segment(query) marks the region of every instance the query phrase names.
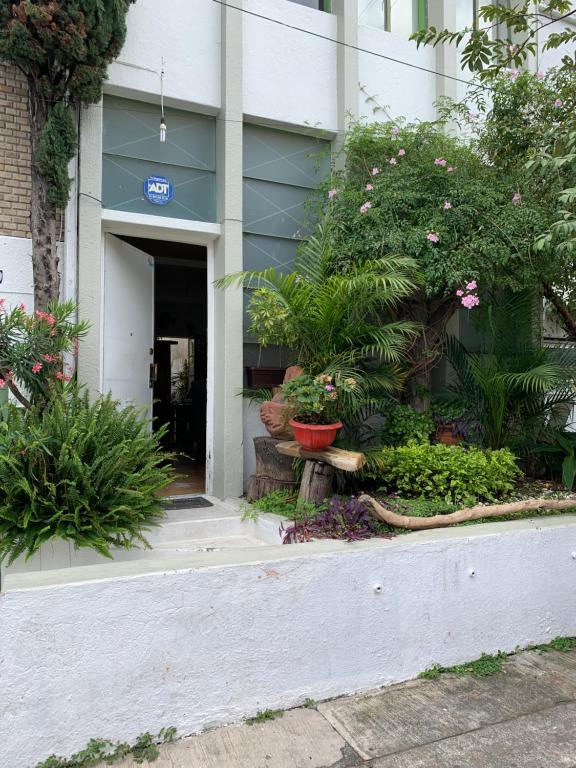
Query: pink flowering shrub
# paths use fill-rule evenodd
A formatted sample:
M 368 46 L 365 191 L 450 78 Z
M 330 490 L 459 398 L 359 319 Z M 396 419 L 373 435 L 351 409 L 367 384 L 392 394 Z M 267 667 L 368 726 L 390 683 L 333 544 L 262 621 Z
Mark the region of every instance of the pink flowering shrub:
M 458 289 L 456 292 L 456 296 L 460 299 L 462 306 L 470 310 L 480 304 L 480 300 L 478 295 L 473 291 L 476 291 L 478 287 L 476 280 L 473 280 L 466 284 L 465 289 Z
M 37 311 L 29 315 L 23 303 L 11 309 L 6 306 L 5 299 L 0 299 L 0 389 L 9 389 L 20 404 L 27 406 L 40 398 L 47 399 L 56 391 L 60 391 L 73 378 L 79 339 L 87 333 L 87 324 L 74 321 L 75 307 L 71 302 L 51 306 L 47 312 Z

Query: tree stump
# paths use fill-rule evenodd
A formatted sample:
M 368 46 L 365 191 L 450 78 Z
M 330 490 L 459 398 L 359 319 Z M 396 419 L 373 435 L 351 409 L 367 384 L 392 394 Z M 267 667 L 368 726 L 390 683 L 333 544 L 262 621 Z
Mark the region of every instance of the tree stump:
M 276 445 L 281 441 L 272 437 L 265 436 L 253 438 L 256 457 L 256 473 L 251 477 L 247 495 L 248 501 L 256 501 L 272 491 L 281 490 L 287 490 L 295 492 L 298 488 L 298 484 L 294 470 L 292 458 L 281 454 L 276 450 Z
M 321 461 L 307 460 L 305 464 L 299 494 L 299 499 L 303 501 L 309 501 L 315 503 L 320 504 L 332 493 L 335 471 L 334 467 Z

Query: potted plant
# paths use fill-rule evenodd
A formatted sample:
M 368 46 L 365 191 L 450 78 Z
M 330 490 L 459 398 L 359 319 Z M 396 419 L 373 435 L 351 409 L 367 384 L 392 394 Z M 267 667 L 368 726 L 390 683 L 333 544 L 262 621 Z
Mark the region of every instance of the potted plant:
M 353 392 L 357 385 L 356 379 L 350 378 L 336 381 L 332 375 L 322 374 L 315 376 L 304 374 L 293 379 L 283 385 L 282 392 L 292 417 L 289 421 L 297 441 L 304 449 L 311 451 L 321 451 L 330 446 L 336 438 L 338 431 L 343 425 L 339 418 L 343 396 Z

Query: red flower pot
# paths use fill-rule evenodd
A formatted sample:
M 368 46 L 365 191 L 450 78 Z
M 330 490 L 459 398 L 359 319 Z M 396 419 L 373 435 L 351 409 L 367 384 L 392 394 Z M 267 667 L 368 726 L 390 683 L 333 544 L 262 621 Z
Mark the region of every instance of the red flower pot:
M 292 419 L 288 422 L 293 429 L 296 441 L 306 450 L 311 451 L 321 451 L 332 445 L 337 436 L 338 430 L 344 425 L 340 422 L 326 425 L 305 424 Z

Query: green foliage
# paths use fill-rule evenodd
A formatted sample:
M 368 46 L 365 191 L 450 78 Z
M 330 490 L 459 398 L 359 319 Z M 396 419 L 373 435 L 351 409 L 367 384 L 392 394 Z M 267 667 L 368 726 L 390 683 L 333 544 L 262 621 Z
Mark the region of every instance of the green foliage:
M 298 494 L 287 490 L 272 491 L 260 499 L 245 505 L 243 519 L 256 521 L 259 513 L 273 514 L 293 520 L 302 520 L 308 517 L 314 516 L 318 511 L 318 507 L 312 502 L 302 500 L 298 498 Z
M 421 679 L 436 680 L 443 674 L 470 675 L 480 678 L 490 676 L 498 673 L 502 670 L 503 662 L 510 656 L 515 655 L 500 651 L 493 655 L 484 654 L 477 660 L 448 668 L 437 664 L 417 675 Z M 518 648 L 517 652 L 524 650 L 545 653 L 552 651 L 565 652 L 576 650 L 576 637 L 558 637 L 553 639 L 549 644 L 530 645 L 523 649 Z
M 126 36 L 126 15 L 133 0 L 38 0 L 16 3 L 11 0 L 0 0 L 0 60 L 15 65 L 26 76 L 29 88 L 32 143 L 36 168 L 48 184 L 48 201 L 54 207 L 64 209 L 68 201 L 70 186 L 68 163 L 73 158 L 76 148 L 75 105 L 98 103 L 100 99 L 108 65 L 120 52 Z
M 53 755 L 37 765 L 36 768 L 90 768 L 101 765 L 115 765 L 127 757 L 131 757 L 138 764 L 157 761 L 159 752 L 157 744 L 170 743 L 174 741 L 176 736 L 176 730 L 173 726 L 161 730 L 156 738 L 149 733 L 144 733 L 137 738 L 133 745 L 123 742 L 114 743 L 107 740 L 97 739 L 92 739 L 84 749 L 68 758 L 64 758 Z
M 479 678 L 490 676 L 499 673 L 502 669 L 503 663 L 509 655 L 503 652 L 499 652 L 493 655 L 483 654 L 479 659 L 462 665 L 458 665 L 451 667 L 444 667 L 440 665 L 434 665 L 417 676 L 422 679 L 437 679 L 442 674 L 450 673 L 462 676 L 469 675 Z
M 353 400 L 357 389 L 357 383 L 355 379 L 350 377 L 342 379 L 325 374 L 320 374 L 315 377 L 305 374 L 294 378 L 282 385 L 282 393 L 293 417 L 300 422 L 308 424 L 331 424 L 338 421 L 343 409 L 342 403 L 343 399 Z
M 546 653 L 551 651 L 566 652 L 576 650 L 576 637 L 566 637 L 558 636 L 551 641 L 550 643 L 546 644 L 532 645 L 527 647 L 526 650 L 537 650 L 543 653 Z
M 556 459 L 558 463 L 562 481 L 568 491 L 572 491 L 576 477 L 576 433 L 572 432 L 562 432 L 558 431 L 553 434 L 551 442 L 543 443 L 536 446 L 534 452 L 538 454 L 545 454 L 553 460 Z
M 71 541 L 77 547 L 89 547 L 110 558 L 110 547 L 130 548 L 138 544 L 148 546 L 143 533 L 161 522 L 164 515 L 157 492 L 171 481 L 172 472 L 159 448 L 163 430 L 150 435 L 148 422 L 140 412 L 131 406 L 121 411 L 109 395 L 90 402 L 87 394 L 72 390 L 66 393 L 57 393 L 47 401 L 28 410 L 10 407 L 6 421 L 0 422 L 0 562 L 7 558 L 10 563 L 23 552 L 30 558 L 48 539 L 59 538 Z
M 505 297 L 486 302 L 486 318 L 487 342 L 481 352 L 471 353 L 455 338 L 449 338 L 446 348 L 447 355 L 456 376 L 456 383 L 451 387 L 456 401 L 475 422 L 479 439 L 485 447 L 495 449 L 506 446 L 523 453 L 529 450 L 550 423 L 558 423 L 561 411 L 575 401 L 571 352 L 543 348 L 535 338 L 537 330 L 532 320 L 534 301 L 529 294 L 525 296 Z
M 303 707 L 308 709 L 312 709 L 316 707 L 317 703 L 314 699 L 310 698 L 306 698 L 302 705 Z
M 279 710 L 266 709 L 262 711 L 258 711 L 255 717 L 246 719 L 245 722 L 248 725 L 254 725 L 262 723 L 280 718 L 284 716 L 284 710 Z
M 386 491 L 397 491 L 408 496 L 425 498 L 452 504 L 460 503 L 471 504 L 479 500 L 493 501 L 511 491 L 520 472 L 514 456 L 509 450 L 483 451 L 479 449 L 445 445 L 410 444 L 406 446 L 382 448 L 379 452 L 370 455 L 367 476 L 380 482 Z
M 435 431 L 435 422 L 430 412 L 418 412 L 409 405 L 395 405 L 383 413 L 386 419 L 384 427 L 380 434 L 382 445 L 395 446 L 405 445 L 411 442 L 424 443 L 429 443 L 431 434 Z
M 8 312 L 4 311 L 4 300 L 0 300 L 0 388 L 8 386 L 24 405 L 28 398 L 33 402 L 44 400 L 56 391 L 64 389 L 73 372 L 72 367 L 66 364 L 66 359 L 73 360 L 76 354 L 78 341 L 87 333 L 87 323 L 79 323 L 74 320 L 76 308 L 73 302 L 50 305 L 47 312 L 38 312 L 28 316 L 22 304 Z
M 59 209 L 65 209 L 68 202 L 71 184 L 71 180 L 68 175 L 68 165 L 74 156 L 77 146 L 76 130 L 73 111 L 67 106 L 59 102 L 48 110 L 48 116 L 34 156 L 35 163 L 39 171 L 48 183 L 48 200 Z
M 490 80 L 506 68 L 519 68 L 526 64 L 529 56 L 536 56 L 539 29 L 549 26 L 551 18 L 559 15 L 565 18 L 576 17 L 576 11 L 571 0 L 548 0 L 535 6 L 532 0 L 523 0 L 509 4 L 498 2 L 482 5 L 473 26 L 457 31 L 432 27 L 418 31 L 411 36 L 420 45 L 454 44 L 458 46 L 464 43 L 462 51 L 462 66 L 478 74 L 484 80 Z M 556 49 L 576 42 L 576 32 L 568 26 L 558 31 L 548 32 L 542 46 L 543 51 Z M 576 65 L 576 58 L 568 54 L 562 59 L 565 69 Z M 494 27 L 498 29 L 499 34 L 493 35 Z
M 416 277 L 412 260 L 400 256 L 379 254 L 369 261 L 358 262 L 344 274 L 334 270 L 333 230 L 330 215 L 325 215 L 315 235 L 307 239 L 301 247 L 292 273 L 284 274 L 273 268 L 258 272 L 245 272 L 228 276 L 216 283 L 221 289 L 237 283 L 257 291 L 251 294 L 250 312 L 258 314 L 261 303 L 270 314 L 264 335 L 258 341 L 269 344 L 285 344 L 288 338 L 294 350 L 295 360 L 310 375 L 327 374 L 341 380 L 352 377 L 358 380 L 360 391 L 365 392 L 374 386 L 391 388 L 398 382 L 397 367 L 403 357 L 407 339 L 415 333 L 415 325 L 404 322 L 389 322 L 386 313 L 414 290 Z
M 414 260 L 423 276 L 426 297 L 449 298 L 455 309 L 454 292 L 474 278 L 479 280 L 482 288 L 491 284 L 517 286 L 513 269 L 526 258 L 538 229 L 539 212 L 527 205 L 519 206 L 513 203 L 514 186 L 507 174 L 483 160 L 472 146 L 446 134 L 441 125 L 422 124 L 400 127 L 393 123 L 356 124 L 346 135 L 344 171 L 336 171 L 321 191 L 325 196 L 330 188 L 337 191 L 329 203 L 333 225 L 333 260 L 341 269 L 388 254 L 397 254 Z M 438 234 L 438 242 L 432 242 L 426 238 L 430 232 Z M 372 206 L 362 214 L 361 207 L 368 201 Z M 436 307 L 428 307 L 432 315 Z

